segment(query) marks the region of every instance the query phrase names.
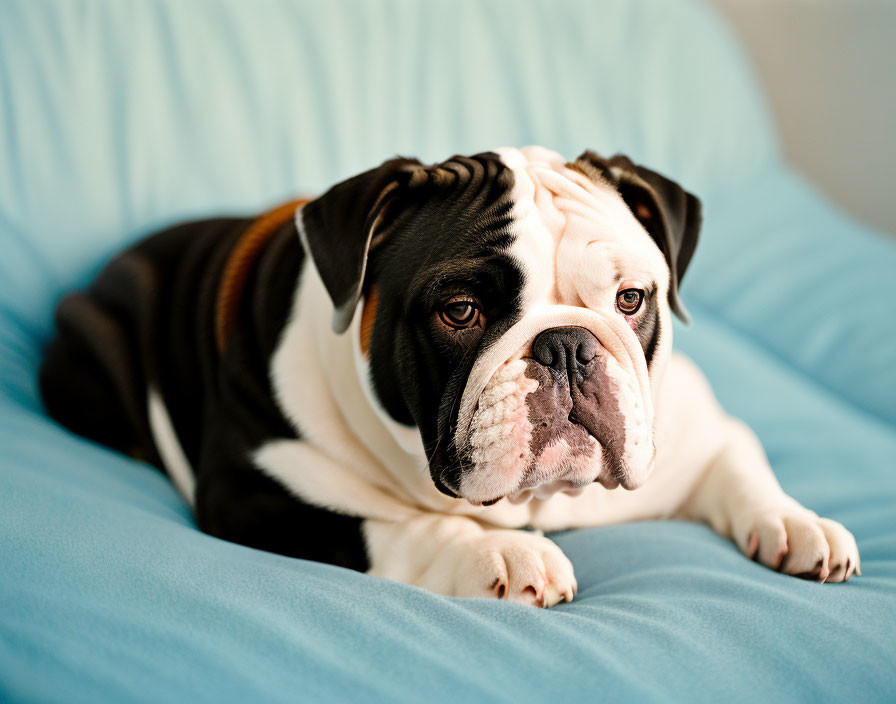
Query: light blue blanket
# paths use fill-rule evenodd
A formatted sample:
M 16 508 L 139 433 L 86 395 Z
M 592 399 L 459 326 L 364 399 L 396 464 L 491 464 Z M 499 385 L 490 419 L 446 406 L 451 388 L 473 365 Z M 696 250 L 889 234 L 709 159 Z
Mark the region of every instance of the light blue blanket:
M 896 684 L 896 245 L 839 214 L 782 164 L 762 101 L 728 32 L 703 7 L 669 0 L 308 1 L 167 0 L 69 2 L 0 1 L 0 701 L 510 701 L 895 701 Z M 59 295 L 89 279 L 114 251 L 157 226 L 193 215 L 256 210 L 296 193 L 309 194 L 398 152 L 433 159 L 509 144 L 542 143 L 573 157 L 587 146 L 608 154 L 619 150 L 679 180 L 705 200 L 705 230 L 683 290 L 695 324 L 675 330 L 677 345 L 703 366 L 724 405 L 757 430 L 785 489 L 808 506 L 846 524 L 858 538 L 864 575 L 842 585 L 819 585 L 781 576 L 741 557 L 733 546 L 698 524 L 644 522 L 567 533 L 556 537 L 575 565 L 580 591 L 576 601 L 545 612 L 501 602 L 450 599 L 360 574 L 247 549 L 202 535 L 167 480 L 154 470 L 72 436 L 43 416 L 34 377 Z

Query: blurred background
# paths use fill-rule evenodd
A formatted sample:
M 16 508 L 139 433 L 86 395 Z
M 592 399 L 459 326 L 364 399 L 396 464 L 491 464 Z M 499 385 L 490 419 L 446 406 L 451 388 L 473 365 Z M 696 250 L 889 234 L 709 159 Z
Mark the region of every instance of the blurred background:
M 896 120 L 896 53 L 896 3 L 891 0 L 710 0 L 731 25 L 749 54 L 772 112 L 786 156 L 837 204 L 870 224 L 896 236 L 896 203 L 894 197 L 893 171 L 896 160 L 896 139 L 892 138 Z

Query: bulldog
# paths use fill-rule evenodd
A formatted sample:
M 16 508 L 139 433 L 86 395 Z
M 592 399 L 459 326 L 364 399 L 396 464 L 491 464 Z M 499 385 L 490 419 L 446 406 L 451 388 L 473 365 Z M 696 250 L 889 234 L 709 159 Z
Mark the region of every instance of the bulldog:
M 497 598 L 544 607 L 573 599 L 577 588 L 572 564 L 545 532 L 643 519 L 676 518 L 706 522 L 748 557 L 785 574 L 838 583 L 861 571 L 855 538 L 839 523 L 820 517 L 783 493 L 753 432 L 721 409 L 696 365 L 672 351 L 672 313 L 687 320 L 678 287 L 694 251 L 701 221 L 699 200 L 672 181 L 619 155 L 607 160 L 588 150 L 572 163 L 542 147 L 459 156 L 431 165 L 401 157 L 338 184 L 315 200 L 287 204 L 255 219 L 214 219 L 175 227 L 143 240 L 114 259 L 87 290 L 64 297 L 57 310 L 58 334 L 47 350 L 39 381 L 48 412 L 75 432 L 161 467 L 193 508 L 199 528 L 211 535 L 265 550 L 349 567 L 452 596 Z

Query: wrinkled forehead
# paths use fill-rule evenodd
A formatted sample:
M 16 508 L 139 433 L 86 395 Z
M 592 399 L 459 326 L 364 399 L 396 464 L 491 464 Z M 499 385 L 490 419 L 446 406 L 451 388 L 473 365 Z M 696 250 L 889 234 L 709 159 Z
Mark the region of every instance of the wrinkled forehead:
M 625 280 L 636 281 L 648 285 L 655 283 L 661 291 L 667 290 L 669 276 L 662 253 L 634 216 L 615 188 L 603 182 L 594 180 L 569 165 L 559 153 L 540 147 L 527 147 L 522 149 L 504 148 L 495 150 L 501 160 L 514 173 L 512 190 L 514 242 L 511 252 L 527 273 L 527 284 L 523 296 L 523 307 L 557 304 L 599 308 L 603 299 L 598 298 L 605 290 Z

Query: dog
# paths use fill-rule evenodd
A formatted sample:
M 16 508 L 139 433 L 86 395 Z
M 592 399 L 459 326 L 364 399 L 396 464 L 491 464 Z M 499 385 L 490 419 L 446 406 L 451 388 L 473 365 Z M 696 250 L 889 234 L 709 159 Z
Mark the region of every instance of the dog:
M 108 264 L 88 290 L 66 296 L 57 308 L 58 333 L 46 351 L 39 382 L 48 413 L 73 431 L 164 469 L 194 511 L 199 528 L 214 536 L 268 551 L 341 565 L 452 596 L 496 598 L 543 607 L 574 599 L 577 587 L 572 564 L 545 532 L 643 519 L 676 518 L 705 522 L 748 557 L 782 573 L 829 582 L 842 582 L 861 571 L 856 541 L 841 524 L 814 514 L 782 491 L 753 432 L 721 409 L 696 365 L 672 351 L 672 313 L 687 321 L 678 286 L 694 251 L 701 222 L 700 201 L 674 182 L 621 156 L 603 158 L 588 150 L 571 163 L 546 148 L 502 149 L 430 165 L 400 157 L 336 185 L 315 200 L 288 203 L 257 218 L 220 218 L 176 226 L 135 244 Z

